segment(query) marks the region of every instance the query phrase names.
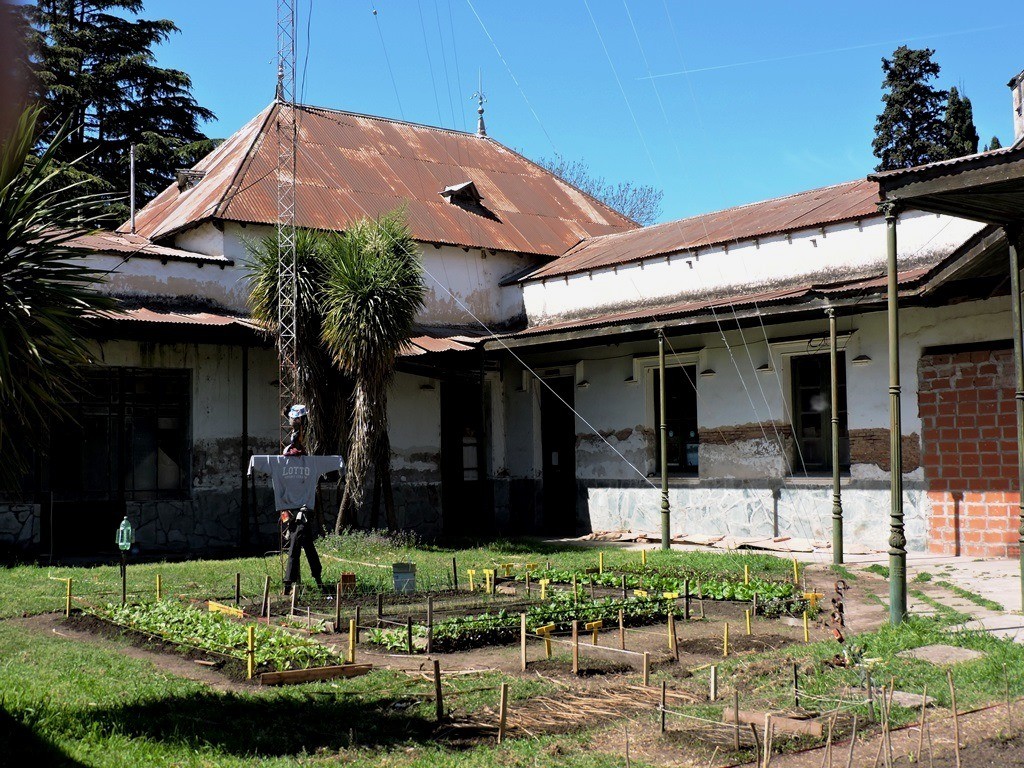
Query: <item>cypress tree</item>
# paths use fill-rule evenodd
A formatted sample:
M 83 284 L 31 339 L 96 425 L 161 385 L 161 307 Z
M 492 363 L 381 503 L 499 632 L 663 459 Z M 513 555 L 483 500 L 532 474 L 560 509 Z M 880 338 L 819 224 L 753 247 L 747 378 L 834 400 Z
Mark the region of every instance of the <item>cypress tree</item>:
M 883 82 L 883 112 L 877 116 L 873 152 L 880 162 L 875 169 L 879 171 L 911 167 L 947 157 L 945 128 L 943 114 L 947 95 L 946 91 L 934 88 L 930 83 L 940 73 L 940 66 L 932 60 L 933 49 L 911 49 L 906 46 L 901 46 L 895 50 L 891 59 L 882 58 Z
M 1002 148 L 1001 142 L 999 140 L 997 136 L 993 136 L 989 143 L 985 146 L 984 151 L 989 151 L 998 149 Z
M 969 98 L 961 97 L 957 87 L 950 87 L 945 118 L 947 156 L 951 158 L 974 154 L 978 151 L 979 136 L 973 120 L 973 109 Z
M 137 145 L 136 191 L 142 203 L 173 181 L 175 168 L 191 165 L 214 145 L 200 130 L 200 122 L 214 118 L 213 112 L 199 105 L 191 94 L 191 80 L 185 72 L 157 66 L 153 49 L 179 30 L 171 20 L 148 20 L 137 17 L 143 10 L 143 0 L 44 0 L 18 9 L 29 29 L 29 67 L 35 77 L 35 97 L 44 110 L 40 143 L 47 144 L 63 122 L 70 122 L 71 134 L 61 146 L 57 160 L 65 163 L 87 154 L 73 174 L 85 182 L 85 189 L 117 196 L 110 208 L 111 215 L 124 219 L 129 178 L 129 146 Z

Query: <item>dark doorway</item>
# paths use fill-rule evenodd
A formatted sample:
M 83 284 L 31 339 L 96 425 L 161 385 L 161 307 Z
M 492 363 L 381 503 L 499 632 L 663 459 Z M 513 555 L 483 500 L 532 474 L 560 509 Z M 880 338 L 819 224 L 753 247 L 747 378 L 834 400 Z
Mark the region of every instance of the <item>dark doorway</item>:
M 441 382 L 441 456 L 443 529 L 446 537 L 481 536 L 492 534 L 494 526 L 493 513 L 489 500 L 486 477 L 486 434 L 483 422 L 482 388 L 479 380 L 450 380 Z
M 544 528 L 547 533 L 558 535 L 572 535 L 576 533 L 575 414 L 573 410 L 575 386 L 573 376 L 545 378 L 541 386 L 541 416 Z

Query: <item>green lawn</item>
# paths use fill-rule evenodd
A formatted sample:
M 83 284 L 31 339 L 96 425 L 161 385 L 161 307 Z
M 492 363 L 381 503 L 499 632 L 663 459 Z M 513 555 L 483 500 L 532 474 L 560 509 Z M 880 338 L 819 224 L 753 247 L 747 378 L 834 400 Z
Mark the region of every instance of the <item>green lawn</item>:
M 30 630 L 17 621 L 0 621 L 0 763 L 81 766 L 281 766 L 338 764 L 392 768 L 561 765 L 576 768 L 622 766 L 622 756 L 600 753 L 589 742 L 607 723 L 567 736 L 513 739 L 500 747 L 490 742 L 452 749 L 434 741 L 434 710 L 429 681 L 382 669 L 352 680 L 225 693 L 162 671 L 148 661 L 127 656 L 119 643 L 85 644 L 54 633 Z M 1014 696 L 1024 696 L 1024 647 L 976 633 L 950 633 L 959 615 L 940 611 L 936 618 L 915 618 L 898 628 L 854 635 L 850 639 L 871 659 L 876 685 L 894 679 L 900 690 L 919 692 L 925 685 L 944 707 L 949 699 L 944 668 L 895 656 L 902 649 L 938 642 L 980 649 L 986 657 L 953 667 L 961 709 L 1003 699 L 1005 681 Z M 550 562 L 559 569 L 595 567 L 601 550 L 606 569 L 639 566 L 640 553 L 612 547 L 574 548 L 511 541 L 460 549 L 412 546 L 375 535 L 356 535 L 322 541 L 327 580 L 332 581 L 343 571 L 354 571 L 365 590 L 387 587 L 391 562 L 415 561 L 420 586 L 450 587 L 452 556 L 457 558 L 463 587 L 466 568 L 489 568 L 502 563 Z M 786 707 L 792 705 L 791 662 L 799 663 L 805 704 L 857 683 L 859 671 L 832 668 L 824 663 L 841 649 L 835 642 L 818 642 L 766 653 L 732 656 L 719 662 L 720 691 L 731 700 L 733 687 L 741 690 L 743 708 Z M 160 573 L 165 594 L 229 598 L 235 573 L 241 573 L 244 594 L 258 596 L 267 575 L 280 586 L 280 560 L 273 557 L 130 565 L 131 591 L 137 599 L 151 600 Z M 120 599 L 118 567 L 85 568 L 20 566 L 1 570 L 0 619 L 63 609 L 64 578 L 73 578 L 74 593 L 100 603 Z M 745 564 L 754 576 L 784 579 L 792 575 L 792 563 L 775 557 L 729 553 L 667 553 L 648 551 L 648 566 L 680 569 L 699 578 L 741 578 Z M 513 703 L 541 694 L 557 692 L 558 686 L 539 676 L 508 676 L 492 672 L 449 679 L 457 690 L 446 694 L 449 714 L 455 717 L 496 705 L 499 683 L 509 681 Z M 695 693 L 706 693 L 708 669 L 682 679 L 659 668 L 653 678 Z M 916 718 L 916 711 L 895 708 L 892 719 L 899 724 Z M 654 711 L 631 714 L 634 723 L 655 724 Z M 689 708 L 690 714 L 713 714 L 707 703 Z M 720 626 L 711 623 L 708 633 L 717 636 Z M 765 622 L 758 631 L 772 631 Z

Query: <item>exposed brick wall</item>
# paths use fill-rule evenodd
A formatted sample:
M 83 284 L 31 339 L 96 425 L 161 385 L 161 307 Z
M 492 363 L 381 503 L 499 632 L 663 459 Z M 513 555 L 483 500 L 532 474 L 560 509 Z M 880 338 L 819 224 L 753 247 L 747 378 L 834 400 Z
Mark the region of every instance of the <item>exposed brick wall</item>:
M 1018 556 L 1018 521 L 1017 456 L 1013 362 L 1010 349 L 973 349 L 924 355 L 919 362 L 919 410 L 922 422 L 922 457 L 932 510 L 929 525 L 929 550 L 941 554 L 996 557 Z
M 782 422 L 764 422 L 718 427 L 700 427 L 699 432 L 699 439 L 702 444 L 726 445 L 755 440 L 765 440 L 766 434 L 769 442 L 776 443 L 781 438 L 785 446 L 791 440 L 793 430 L 790 424 Z
M 890 430 L 885 428 L 873 428 L 869 429 L 850 429 L 850 454 L 851 464 L 873 464 L 885 471 L 889 471 L 891 450 L 890 441 Z M 921 441 L 918 435 L 915 433 L 910 435 L 904 435 L 902 439 L 902 469 L 904 473 L 915 471 L 921 466 Z

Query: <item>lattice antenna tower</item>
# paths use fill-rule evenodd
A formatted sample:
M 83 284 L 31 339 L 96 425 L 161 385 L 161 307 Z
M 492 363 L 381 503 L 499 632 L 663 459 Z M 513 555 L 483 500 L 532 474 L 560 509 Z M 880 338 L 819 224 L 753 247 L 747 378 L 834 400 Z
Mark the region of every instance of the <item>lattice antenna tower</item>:
M 278 312 L 278 338 L 281 434 L 282 446 L 287 442 L 288 432 L 287 411 L 299 396 L 301 372 L 299 366 L 297 338 L 297 282 L 295 212 L 295 183 L 297 144 L 297 133 L 295 99 L 296 71 L 296 11 L 295 0 L 277 0 L 277 55 L 278 61 L 276 98 L 277 106 L 277 201 L 278 285 L 279 289 Z

